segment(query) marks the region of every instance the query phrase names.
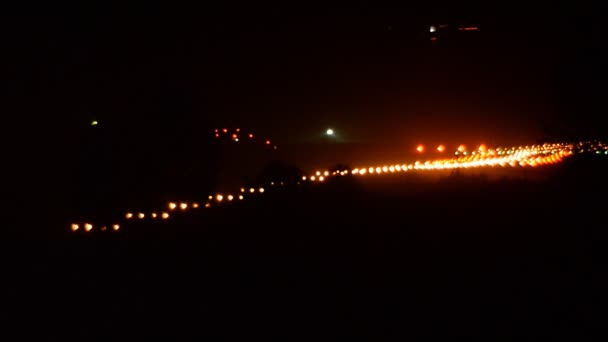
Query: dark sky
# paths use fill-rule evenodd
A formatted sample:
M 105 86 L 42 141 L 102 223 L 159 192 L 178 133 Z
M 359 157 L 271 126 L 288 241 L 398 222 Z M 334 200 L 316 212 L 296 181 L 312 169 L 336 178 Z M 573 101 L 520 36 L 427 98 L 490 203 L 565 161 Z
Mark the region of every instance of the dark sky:
M 426 2 L 422 5 L 408 2 L 351 1 L 347 6 L 314 6 L 303 3 L 225 3 L 221 6 L 188 8 L 175 6 L 130 7 L 62 7 L 32 8 L 3 12 L 3 53 L 5 120 L 7 154 L 34 174 L 40 165 L 71 163 L 87 142 L 90 119 L 99 120 L 103 133 L 98 138 L 147 156 L 167 146 L 179 146 L 193 141 L 215 126 L 251 127 L 285 144 L 316 143 L 325 128 L 331 125 L 345 142 L 389 144 L 396 149 L 407 149 L 419 142 L 514 144 L 533 141 L 548 134 L 602 136 L 607 132 L 595 119 L 605 116 L 605 47 L 605 36 L 599 8 L 579 2 L 575 5 L 506 3 L 502 5 L 459 2 Z M 428 30 L 430 23 L 477 24 L 480 31 L 431 44 Z
M 604 49 L 599 18 L 593 7 L 525 6 L 512 4 L 506 7 L 452 2 L 451 6 L 364 2 L 354 2 L 347 7 L 318 7 L 290 4 L 227 4 L 223 7 L 195 8 L 68 8 L 17 16 L 9 32 L 19 49 L 19 62 L 29 62 L 21 74 L 17 71 L 12 75 L 23 88 L 52 102 L 55 117 L 76 122 L 89 116 L 117 125 L 160 127 L 197 123 L 247 125 L 266 129 L 281 139 L 306 140 L 330 124 L 351 140 L 400 139 L 405 135 L 419 138 L 441 136 L 458 137 L 494 135 L 504 138 L 520 135 L 534 138 L 544 126 L 560 126 L 560 121 L 583 114 L 571 102 L 595 101 L 594 82 Z M 474 23 L 482 28 L 469 42 L 429 44 L 428 25 L 435 22 Z

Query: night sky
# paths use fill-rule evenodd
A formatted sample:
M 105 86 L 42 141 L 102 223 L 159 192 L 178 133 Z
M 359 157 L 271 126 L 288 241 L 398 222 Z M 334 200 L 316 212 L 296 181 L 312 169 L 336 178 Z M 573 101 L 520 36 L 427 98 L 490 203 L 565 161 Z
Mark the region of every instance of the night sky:
M 595 122 L 605 115 L 605 85 L 599 82 L 604 79 L 605 41 L 597 6 L 575 5 L 484 5 L 452 2 L 448 7 L 434 2 L 424 5 L 354 1 L 349 6 L 321 7 L 291 4 L 234 3 L 208 8 L 129 7 L 37 8 L 3 14 L 5 89 L 6 117 L 8 156 L 28 170 L 15 170 L 15 175 L 39 179 L 65 179 L 69 173 L 60 165 L 76 168 L 90 141 L 90 120 L 98 120 L 103 131 L 94 137 L 113 146 L 111 151 L 130 150 L 148 157 L 190 145 L 216 126 L 249 127 L 272 137 L 285 146 L 317 144 L 327 126 L 335 129 L 343 143 L 377 144 L 380 150 L 409 150 L 418 143 L 476 144 L 480 142 L 503 145 L 533 142 L 546 137 L 605 136 L 605 127 Z M 480 30 L 432 43 L 429 39 L 429 24 L 477 24 Z M 183 153 L 206 153 L 192 148 Z M 40 177 L 40 167 L 47 171 Z

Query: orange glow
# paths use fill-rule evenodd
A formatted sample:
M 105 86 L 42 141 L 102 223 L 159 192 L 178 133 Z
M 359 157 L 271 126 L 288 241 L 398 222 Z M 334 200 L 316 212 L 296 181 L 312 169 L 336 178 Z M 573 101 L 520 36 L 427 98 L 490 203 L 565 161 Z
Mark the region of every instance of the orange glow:
M 243 200 L 244 196 L 243 195 L 239 195 L 238 198 L 239 200 Z
M 233 195 L 228 195 L 227 197 L 228 201 L 232 201 L 233 199 Z
M 265 144 L 266 142 L 266 145 L 270 145 L 271 141 L 270 143 L 270 140 L 266 140 Z
M 251 188 L 249 189 L 250 193 L 254 193 L 255 191 L 255 189 L 253 188 Z
M 141 219 L 145 218 L 145 214 L 143 213 L 139 213 L 138 216 L 139 219 Z
M 424 146 L 422 145 L 418 145 L 416 149 L 416 151 L 420 153 L 424 152 Z
M 220 131 L 217 129 L 215 129 L 214 132 L 217 133 Z
M 85 231 L 89 232 L 90 231 L 93 229 L 93 225 L 91 224 L 87 223 L 84 225 Z
M 219 202 L 221 202 L 223 199 L 223 195 L 219 194 L 216 196 L 216 200 Z
M 320 180 L 321 182 L 325 180 L 325 177 L 324 176 L 320 176 L 319 178 L 319 182 Z
M 157 218 L 157 214 L 155 213 L 151 213 L 151 217 L 153 218 Z
M 186 210 L 188 206 L 187 203 L 180 203 L 180 207 L 182 210 Z
M 132 213 L 128 213 L 125 215 L 126 219 L 130 219 L 134 216 L 133 215 Z
M 222 132 L 223 131 L 225 133 L 229 132 L 228 131 L 228 129 L 227 128 L 223 128 Z
M 114 231 L 116 231 L 120 229 L 120 226 L 118 224 L 114 224 L 112 227 Z
M 460 146 L 459 144 L 458 150 L 459 152 L 463 152 L 466 151 L 466 146 L 462 144 Z
M 168 205 L 170 210 L 174 210 L 177 206 L 177 204 L 172 202 L 171 201 Z
M 236 128 L 236 132 L 240 132 L 240 128 Z
M 232 138 L 235 139 L 238 137 L 237 134 L 232 134 Z
M 463 31 L 474 31 L 478 30 L 478 27 L 474 26 L 470 26 L 472 27 L 459 27 L 458 30 Z
M 192 207 L 196 209 L 197 208 L 199 207 L 199 204 L 195 202 L 195 203 L 192 204 Z
M 485 153 L 487 152 L 487 148 L 485 144 L 481 144 L 478 149 L 479 152 L 481 153 Z
M 77 224 L 72 224 L 71 226 L 71 230 L 73 231 L 77 231 L 79 229 L 79 225 Z
M 445 147 L 444 145 L 440 145 L 437 147 L 437 151 L 441 153 L 443 153 L 445 151 Z
M 212 205 L 209 203 L 205 203 L 204 207 L 207 208 L 208 208 Z
M 216 138 L 219 137 L 219 134 L 216 133 L 215 136 Z
M 260 187 L 259 190 L 260 193 L 264 193 L 265 189 L 264 191 L 264 188 Z
M 254 135 L 250 133 L 249 136 L 249 138 L 253 138 L 254 136 Z
M 163 220 L 164 219 L 168 219 L 169 218 L 169 214 L 165 212 L 163 212 L 161 216 Z

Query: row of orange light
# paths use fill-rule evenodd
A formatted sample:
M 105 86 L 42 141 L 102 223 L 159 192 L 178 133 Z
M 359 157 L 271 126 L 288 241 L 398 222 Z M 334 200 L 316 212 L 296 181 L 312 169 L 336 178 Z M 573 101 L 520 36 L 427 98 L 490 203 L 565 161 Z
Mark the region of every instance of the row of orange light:
M 81 230 L 81 229 L 85 231 L 85 232 L 89 232 L 93 230 L 94 229 L 94 225 L 90 223 L 85 223 L 81 225 L 76 223 L 72 223 L 70 227 L 71 231 L 75 232 Z M 111 225 L 110 229 L 114 231 L 118 231 L 120 229 L 120 225 L 118 224 L 115 224 Z M 108 227 L 104 225 L 99 228 L 102 231 L 107 231 Z
M 341 176 L 351 174 L 355 175 L 376 174 L 400 172 L 405 172 L 409 170 L 438 170 L 458 168 L 469 168 L 490 166 L 513 167 L 521 166 L 522 167 L 530 166 L 534 167 L 544 165 L 560 162 L 563 158 L 572 154 L 572 145 L 562 144 L 546 144 L 542 145 L 529 147 L 530 146 L 509 149 L 509 154 L 505 156 L 499 156 L 496 151 L 503 151 L 503 148 L 489 149 L 483 144 L 479 148 L 480 153 L 464 157 L 422 162 L 418 161 L 412 164 L 405 164 L 374 166 L 356 168 L 349 170 L 334 171 L 331 173 L 328 171 L 317 171 L 309 176 L 303 176 L 301 180 L 318 181 L 323 182 L 327 177 L 340 175 Z M 459 150 L 465 151 L 464 145 L 460 145 Z
M 328 177 L 335 176 L 375 174 L 402 172 L 413 170 L 437 170 L 457 168 L 465 168 L 491 166 L 511 167 L 524 166 L 537 166 L 558 163 L 565 157 L 572 155 L 573 145 L 559 144 L 546 144 L 539 146 L 511 148 L 512 153 L 507 156 L 498 156 L 483 145 L 479 149 L 482 153 L 465 157 L 422 162 L 418 161 L 412 164 L 389 165 L 355 168 L 351 170 L 323 171 L 317 171 L 309 177 L 303 176 L 301 180 L 315 182 L 324 182 Z M 208 195 L 208 201 L 204 204 L 204 208 L 210 208 L 213 201 L 220 203 L 225 201 L 230 202 L 236 199 L 244 200 L 244 193 L 265 193 L 264 187 L 255 188 L 253 187 L 247 188 L 242 187 L 238 195 L 224 194 Z M 178 210 L 185 211 L 190 208 L 197 209 L 201 206 L 196 202 L 168 202 L 168 211 L 174 211 Z M 128 212 L 124 215 L 127 220 L 136 219 L 142 220 L 148 217 L 144 212 Z M 170 218 L 169 212 L 164 211 L 150 213 L 150 218 L 165 220 Z M 93 231 L 94 226 L 89 223 L 85 223 L 82 228 L 87 232 Z M 71 224 L 71 230 L 75 232 L 81 229 L 79 224 Z M 119 231 L 119 224 L 113 224 L 111 230 Z M 108 227 L 102 226 L 100 230 L 105 231 Z M 497 147 L 496 151 L 504 150 Z

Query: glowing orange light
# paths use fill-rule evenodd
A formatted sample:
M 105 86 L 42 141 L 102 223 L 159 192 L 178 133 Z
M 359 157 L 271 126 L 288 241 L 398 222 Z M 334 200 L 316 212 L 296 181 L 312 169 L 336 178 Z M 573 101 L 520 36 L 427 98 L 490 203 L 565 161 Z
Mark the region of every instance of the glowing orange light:
M 120 229 L 120 226 L 118 224 L 114 224 L 112 227 L 114 231 L 115 230 L 116 231 Z
M 168 205 L 170 210 L 174 210 L 177 206 L 177 204 L 172 202 L 171 201 Z
M 235 139 L 237 138 L 237 134 L 232 134 L 232 138 Z
M 421 153 L 424 152 L 424 146 L 422 145 L 418 145 L 416 149 L 417 151 L 417 152 Z
M 228 195 L 227 198 L 230 202 L 231 201 L 233 200 L 233 195 Z
M 126 219 L 130 219 L 134 216 L 133 215 L 132 213 L 128 213 L 125 215 Z
M 192 207 L 196 209 L 197 207 L 198 209 L 199 205 L 198 203 L 194 203 L 193 202 Z
M 460 146 L 459 144 L 458 150 L 459 152 L 463 152 L 466 151 L 466 146 L 462 144 Z
M 254 135 L 250 133 L 249 136 L 249 138 L 253 138 Z
M 264 188 L 260 187 L 259 190 L 260 193 L 264 193 L 265 189 L 264 191 Z
M 157 218 L 157 214 L 155 213 L 151 213 L 151 217 L 153 218 Z
M 443 153 L 445 151 L 445 147 L 444 145 L 440 145 L 437 147 L 437 151 L 441 153 Z
M 238 198 L 239 200 L 243 200 L 244 196 L 243 195 L 239 195 Z
M 89 232 L 90 231 L 93 229 L 93 225 L 91 224 L 87 223 L 84 225 L 85 231 Z
M 186 210 L 188 205 L 186 204 L 188 203 L 180 203 L 180 207 L 182 210 Z
M 79 225 L 77 224 L 72 224 L 71 226 L 71 230 L 73 231 L 77 231 L 79 229 Z
M 216 128 L 215 130 L 214 128 L 214 132 L 217 133 L 220 131 Z
M 236 132 L 240 132 L 240 128 L 236 128 Z
M 484 153 L 487 151 L 487 148 L 485 144 L 481 144 L 478 149 L 479 152 Z
M 253 188 L 251 188 L 249 189 L 250 193 L 254 193 L 255 191 L 255 189 Z
M 216 196 L 216 200 L 219 202 L 221 202 L 223 199 L 223 195 L 219 194 Z
M 271 141 L 270 143 L 270 140 L 266 140 L 265 144 L 266 143 L 268 145 L 270 145 Z
M 161 216 L 163 220 L 164 219 L 168 219 L 169 218 L 169 214 L 165 212 L 163 212 Z
M 228 129 L 227 128 L 223 128 L 222 132 L 223 131 L 225 133 L 229 132 L 228 131 Z
M 145 214 L 143 213 L 139 213 L 138 216 L 139 219 L 143 219 L 145 216 Z
M 208 208 L 212 205 L 209 203 L 205 203 L 204 207 L 207 208 Z

